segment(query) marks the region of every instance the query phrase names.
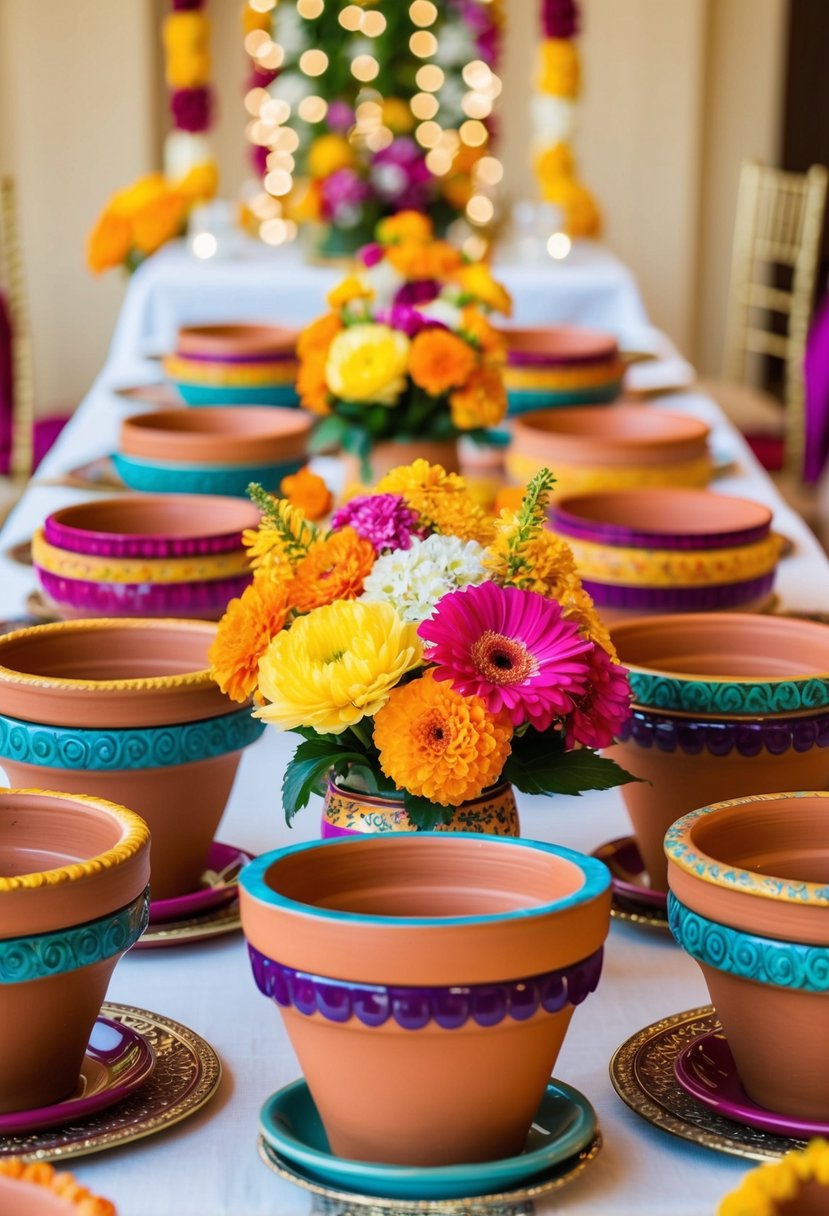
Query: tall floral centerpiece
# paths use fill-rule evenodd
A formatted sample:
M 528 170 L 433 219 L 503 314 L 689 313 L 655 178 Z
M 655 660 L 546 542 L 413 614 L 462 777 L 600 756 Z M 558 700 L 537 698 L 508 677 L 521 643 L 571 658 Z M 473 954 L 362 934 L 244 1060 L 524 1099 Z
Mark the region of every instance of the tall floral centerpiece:
M 314 439 L 317 448 L 334 445 L 359 458 L 362 480 L 376 479 L 391 468 L 419 454 L 455 471 L 457 467 L 456 438 L 461 434 L 479 435 L 505 418 L 507 404 L 501 369 L 505 354 L 502 340 L 486 318 L 491 310 L 509 314 L 511 299 L 482 262 L 470 263 L 452 245 L 434 238 L 430 221 L 418 212 L 403 212 L 378 224 L 377 241 L 360 252 L 357 269 L 340 283 L 327 297 L 331 310 L 302 332 L 297 346 L 300 363 L 297 386 L 304 407 L 323 417 Z
M 327 794 L 326 831 L 462 827 L 518 834 L 510 786 L 532 794 L 573 794 L 622 784 L 630 775 L 595 751 L 610 744 L 629 711 L 628 677 L 578 577 L 567 545 L 546 529 L 547 504 L 554 479 L 545 469 L 531 482 L 520 510 L 489 518 L 473 501 L 462 478 L 419 460 L 391 471 L 372 493 L 352 500 L 335 513 L 326 533 L 285 502 L 254 491 L 264 516 L 258 530 L 246 537 L 255 570 L 254 582 L 222 619 L 211 656 L 214 677 L 224 691 L 239 702 L 254 694 L 257 717 L 303 737 L 283 775 L 283 807 L 289 822 L 314 792 Z

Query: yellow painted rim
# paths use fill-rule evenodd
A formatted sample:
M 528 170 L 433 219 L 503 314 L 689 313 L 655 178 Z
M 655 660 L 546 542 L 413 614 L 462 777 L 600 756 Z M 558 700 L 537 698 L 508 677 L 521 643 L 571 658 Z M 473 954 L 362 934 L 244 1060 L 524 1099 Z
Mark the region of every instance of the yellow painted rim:
M 677 486 L 696 488 L 705 487 L 711 481 L 713 466 L 708 455 L 693 460 L 655 466 L 588 466 L 553 464 L 559 492 L 575 493 L 646 487 Z M 545 465 L 543 461 L 509 450 L 504 461 L 510 478 L 525 486 Z
M 0 893 L 54 886 L 89 877 L 130 860 L 150 844 L 149 828 L 142 818 L 132 811 L 122 806 L 97 797 L 33 788 L 21 789 L 0 789 L 0 800 L 24 796 L 50 797 L 71 803 L 79 803 L 104 810 L 120 822 L 124 831 L 123 838 L 113 847 L 86 861 L 73 863 L 60 867 L 17 876 L 0 877 Z
M 562 388 L 592 387 L 621 379 L 625 369 L 624 363 L 619 358 L 585 368 L 552 366 L 544 368 L 520 368 L 508 365 L 504 369 L 504 383 L 508 389 L 535 388 L 557 389 Z
M 43 529 L 38 529 L 32 539 L 32 557 L 35 565 L 57 576 L 85 581 L 124 584 L 162 584 L 212 580 L 241 574 L 250 570 L 247 555 L 243 547 L 228 553 L 180 558 L 138 559 L 87 556 L 54 546 L 46 541 Z
M 220 364 L 189 360 L 179 356 L 171 355 L 165 357 L 162 362 L 165 371 L 171 379 L 187 384 L 203 384 L 221 387 L 249 386 L 259 384 L 291 384 L 295 381 L 298 367 L 295 359 L 269 363 L 259 363 L 248 367 L 224 363 Z
M 579 572 L 583 577 L 609 584 L 625 585 L 689 587 L 738 583 L 770 573 L 777 564 L 783 541 L 778 534 L 771 534 L 766 539 L 742 546 L 715 550 L 667 550 L 612 547 L 579 540 L 568 536 L 564 537 L 572 552 Z

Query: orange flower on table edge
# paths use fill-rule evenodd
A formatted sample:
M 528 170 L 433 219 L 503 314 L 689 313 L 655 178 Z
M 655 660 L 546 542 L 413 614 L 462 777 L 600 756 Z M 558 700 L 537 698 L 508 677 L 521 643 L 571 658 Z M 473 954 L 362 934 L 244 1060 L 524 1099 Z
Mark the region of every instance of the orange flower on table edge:
M 362 592 L 364 580 L 373 566 L 376 556 L 373 546 L 350 527 L 345 527 L 312 545 L 305 557 L 295 567 L 291 592 L 293 605 L 300 612 L 304 613 L 338 600 L 356 599 Z
M 96 274 L 125 263 L 132 246 L 132 229 L 128 219 L 108 210 L 101 215 L 87 238 L 86 253 L 87 267 Z
M 332 312 L 321 316 L 310 323 L 300 332 L 297 342 L 297 354 L 301 360 L 313 354 L 320 354 L 327 357 L 328 349 L 333 339 L 343 328 L 342 323 L 337 315 Z
M 409 373 L 414 383 L 431 395 L 437 397 L 466 383 L 477 364 L 477 355 L 473 348 L 461 338 L 445 329 L 436 327 L 423 330 L 412 339 L 409 354 Z
M 483 790 L 498 780 L 510 751 L 512 727 L 507 715 L 490 715 L 483 699 L 477 696 L 466 697 L 455 691 L 449 683 L 436 681 L 430 669 L 422 677 L 392 690 L 386 704 L 377 714 L 374 721 L 374 743 L 378 749 L 382 771 L 400 788 L 445 806 L 456 806 L 480 795 Z
M 496 367 L 481 366 L 473 371 L 466 384 L 452 392 L 449 399 L 452 422 L 460 430 L 470 430 L 481 427 L 492 427 L 502 421 L 507 411 L 507 396 L 501 373 Z
M 500 332 L 487 320 L 476 306 L 470 304 L 463 307 L 461 311 L 460 330 L 474 340 L 490 360 L 501 363 L 506 362 L 507 352 L 507 342 L 505 336 Z
M 242 597 L 231 600 L 219 624 L 217 634 L 208 654 L 212 677 L 224 693 L 236 702 L 245 702 L 257 688 L 259 661 L 273 638 L 284 627 L 291 608 L 290 583 L 283 581 L 257 580 L 243 592 Z
M 428 242 L 433 236 L 433 226 L 428 216 L 423 213 L 412 210 L 405 210 L 380 220 L 376 228 L 376 238 L 382 245 L 389 245 L 399 241 L 409 240 L 413 241 Z
M 330 512 L 333 501 L 331 493 L 324 479 L 311 471 L 307 466 L 294 473 L 283 478 L 280 488 L 281 495 L 289 501 L 291 505 L 302 510 L 308 520 L 315 521 L 321 519 Z

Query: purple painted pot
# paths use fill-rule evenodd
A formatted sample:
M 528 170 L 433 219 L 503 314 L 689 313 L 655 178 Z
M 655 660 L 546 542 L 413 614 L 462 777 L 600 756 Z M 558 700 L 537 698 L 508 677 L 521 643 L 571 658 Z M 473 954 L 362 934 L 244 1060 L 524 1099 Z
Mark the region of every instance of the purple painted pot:
M 227 578 L 180 583 L 122 584 L 86 581 L 66 578 L 35 567 L 36 576 L 45 595 L 60 616 L 67 618 L 91 617 L 178 617 L 215 620 L 221 616 L 230 600 L 241 595 L 252 580 L 252 574 L 247 573 Z
M 776 570 L 766 575 L 742 582 L 694 587 L 647 587 L 610 584 L 583 579 L 583 587 L 599 607 L 646 613 L 674 613 L 748 608 L 766 599 L 771 593 L 775 580 Z

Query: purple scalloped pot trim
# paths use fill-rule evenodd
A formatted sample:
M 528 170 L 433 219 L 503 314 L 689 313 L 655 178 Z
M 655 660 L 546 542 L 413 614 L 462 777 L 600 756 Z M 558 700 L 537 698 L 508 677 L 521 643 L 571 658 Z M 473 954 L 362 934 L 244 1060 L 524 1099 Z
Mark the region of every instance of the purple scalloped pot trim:
M 643 748 L 669 753 L 679 751 L 691 756 L 705 752 L 722 758 L 735 751 L 743 757 L 752 758 L 764 751 L 772 755 L 782 755 L 791 750 L 801 754 L 817 748 L 829 748 L 829 714 L 823 713 L 815 717 L 745 721 L 695 721 L 652 714 L 636 709 L 618 732 L 620 742 L 630 741 Z
M 752 603 L 769 594 L 773 588 L 776 570 L 755 579 L 734 583 L 692 587 L 645 587 L 603 583 L 583 579 L 582 584 L 597 606 L 640 610 L 646 612 L 672 612 L 718 610 Z
M 276 349 L 269 352 L 258 354 L 224 354 L 189 352 L 177 352 L 177 357 L 189 362 L 226 365 L 244 365 L 251 364 L 255 365 L 295 361 L 297 357 L 295 349 Z
M 763 540 L 769 535 L 770 523 L 753 528 L 713 534 L 691 533 L 686 535 L 667 533 L 650 533 L 610 523 L 587 521 L 564 510 L 553 508 L 550 513 L 550 525 L 557 533 L 593 543 L 611 546 L 681 551 L 692 550 L 708 550 L 737 547 Z
M 297 971 L 269 958 L 247 943 L 255 981 L 260 991 L 283 1008 L 293 1008 L 307 1017 L 317 1013 L 330 1022 L 345 1023 L 353 1017 L 368 1027 L 379 1027 L 391 1019 L 405 1030 L 419 1030 L 432 1021 L 445 1030 L 459 1029 L 471 1020 L 483 1027 L 496 1026 L 508 1017 L 516 1021 L 526 1021 L 540 1009 L 550 1014 L 558 1012 L 568 1004 L 578 1006 L 597 987 L 602 970 L 603 948 L 583 961 L 555 971 L 521 980 L 485 985 L 441 987 L 410 987 L 367 985 L 331 979 Z
M 139 558 L 158 559 L 215 555 L 242 549 L 242 532 L 202 536 L 178 537 L 159 534 L 134 534 L 106 533 L 65 526 L 49 517 L 44 524 L 45 540 L 54 547 L 87 556 Z
M 118 616 L 136 615 L 141 616 L 219 616 L 232 598 L 239 597 L 252 580 L 252 574 L 246 573 L 233 577 L 180 583 L 132 584 L 99 583 L 56 576 L 36 566 L 35 573 L 46 596 L 60 608 Z
M 568 353 L 556 353 L 536 351 L 525 351 L 514 349 L 508 349 L 507 361 L 509 366 L 518 368 L 549 367 L 561 370 L 572 366 L 582 368 L 613 362 L 619 357 L 616 348 L 603 350 L 598 353 L 593 352 L 580 354 Z M 509 334 L 506 330 L 507 342 L 509 342 Z

